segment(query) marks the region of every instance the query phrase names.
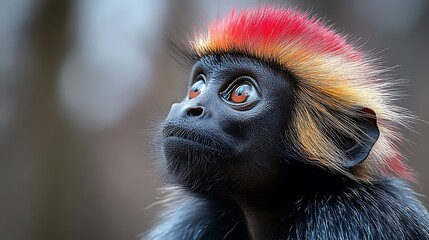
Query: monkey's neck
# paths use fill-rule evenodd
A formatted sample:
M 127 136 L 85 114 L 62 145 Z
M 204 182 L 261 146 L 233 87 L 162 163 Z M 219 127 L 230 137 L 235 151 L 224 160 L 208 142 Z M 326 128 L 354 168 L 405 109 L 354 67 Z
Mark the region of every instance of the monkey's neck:
M 264 239 L 280 239 L 280 236 L 273 236 L 273 233 L 277 233 L 282 232 L 282 226 L 280 225 L 282 216 L 278 213 L 259 211 L 252 209 L 243 209 L 243 210 L 251 237 L 255 240 Z
M 280 236 L 274 236 L 273 233 L 280 233 L 284 231 L 282 228 L 284 227 L 282 220 L 285 214 L 285 212 L 279 209 L 276 210 L 264 207 L 257 207 L 249 205 L 246 203 L 240 202 L 238 203 L 242 210 L 246 220 L 248 228 L 250 234 L 254 240 L 265 239 L 280 239 Z M 270 201 L 268 198 L 267 200 L 269 203 Z
M 232 198 L 240 207 L 246 219 L 249 232 L 253 240 L 266 239 L 280 239 L 282 236 L 273 236 L 274 233 L 280 233 L 284 232 L 285 221 L 283 221 L 290 211 L 290 206 L 294 200 L 288 189 L 290 184 L 283 180 L 285 179 L 276 179 L 274 184 L 251 189 L 247 189 L 232 196 Z
M 307 165 L 304 170 L 301 165 L 293 166 L 295 165 L 287 166 L 288 169 L 284 171 L 285 175 L 280 176 L 273 180 L 273 184 L 262 186 L 257 189 L 247 189 L 233 196 L 234 201 L 238 203 L 243 212 L 247 222 L 249 230 L 253 239 L 257 240 L 262 239 L 279 239 L 283 236 L 273 236 L 274 233 L 282 233 L 288 225 L 288 221 L 294 221 L 289 217 L 293 216 L 296 209 L 297 203 L 313 198 L 317 194 L 327 194 L 336 192 L 352 184 L 354 184 L 352 180 L 347 180 L 342 177 L 323 170 L 317 167 L 313 168 Z

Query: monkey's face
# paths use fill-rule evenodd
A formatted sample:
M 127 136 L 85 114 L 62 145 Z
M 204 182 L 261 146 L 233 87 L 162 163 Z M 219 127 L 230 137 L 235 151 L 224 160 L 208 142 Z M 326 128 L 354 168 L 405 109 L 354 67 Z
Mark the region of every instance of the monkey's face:
M 233 55 L 207 56 L 197 61 L 192 70 L 188 93 L 182 102 L 173 104 L 169 113 L 163 124 L 163 141 L 167 172 L 175 181 L 195 191 L 207 191 L 230 190 L 242 186 L 263 186 L 280 172 L 280 151 L 282 135 L 289 121 L 293 95 L 293 84 L 286 72 L 279 69 L 274 69 L 262 62 L 251 58 Z

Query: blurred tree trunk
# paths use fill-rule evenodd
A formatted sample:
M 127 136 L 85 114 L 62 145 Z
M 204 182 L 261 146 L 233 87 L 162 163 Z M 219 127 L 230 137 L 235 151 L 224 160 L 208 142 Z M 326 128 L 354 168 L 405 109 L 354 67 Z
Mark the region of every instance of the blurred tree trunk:
M 35 180 L 28 183 L 28 187 L 32 190 L 34 200 L 33 207 L 35 211 L 33 215 L 34 239 L 78 239 L 73 228 L 73 209 L 76 203 L 67 201 L 74 192 L 67 185 L 67 181 L 70 177 L 74 163 L 72 155 L 74 151 L 70 150 L 74 147 L 67 125 L 61 117 L 57 101 L 56 90 L 62 64 L 67 48 L 70 4 L 68 0 L 47 0 L 40 2 L 38 10 L 27 30 L 29 31 L 32 39 L 33 58 L 24 80 L 24 84 L 30 87 L 21 90 L 25 92 L 21 106 L 18 127 L 20 137 L 24 142 L 22 151 L 27 151 L 29 155 L 27 159 L 34 162 L 28 163 L 34 166 L 34 174 L 29 178 Z

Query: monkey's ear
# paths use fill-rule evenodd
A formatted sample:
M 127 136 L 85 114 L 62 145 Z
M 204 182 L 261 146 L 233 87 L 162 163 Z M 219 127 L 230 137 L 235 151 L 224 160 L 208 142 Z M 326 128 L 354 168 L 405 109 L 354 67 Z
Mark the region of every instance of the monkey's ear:
M 359 142 L 352 138 L 346 137 L 340 141 L 340 147 L 345 154 L 346 158 L 343 162 L 343 167 L 347 168 L 351 168 L 363 162 L 368 156 L 372 148 L 379 137 L 380 133 L 377 126 L 376 115 L 374 111 L 368 108 L 361 109 L 362 116 L 354 120 L 363 133 L 361 138 Z

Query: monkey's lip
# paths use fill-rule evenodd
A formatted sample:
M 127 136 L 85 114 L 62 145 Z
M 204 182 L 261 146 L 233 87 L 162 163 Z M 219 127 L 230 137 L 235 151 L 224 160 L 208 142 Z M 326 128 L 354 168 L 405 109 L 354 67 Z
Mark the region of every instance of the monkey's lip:
M 225 152 L 227 148 L 222 142 L 216 140 L 212 137 L 207 136 L 203 134 L 181 127 L 168 125 L 163 128 L 163 136 L 166 142 L 169 141 L 181 142 L 189 146 L 195 146 L 200 149 L 205 149 L 214 152 Z

